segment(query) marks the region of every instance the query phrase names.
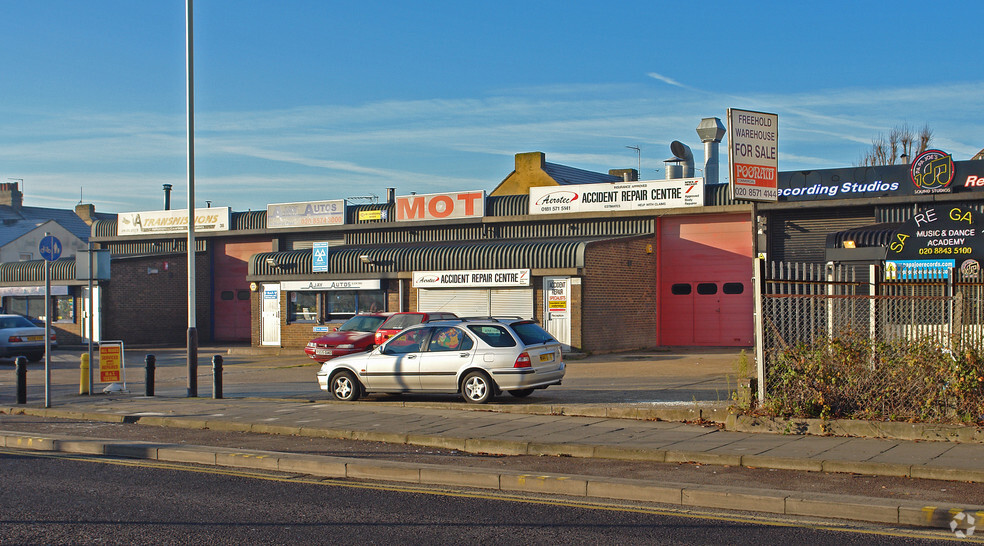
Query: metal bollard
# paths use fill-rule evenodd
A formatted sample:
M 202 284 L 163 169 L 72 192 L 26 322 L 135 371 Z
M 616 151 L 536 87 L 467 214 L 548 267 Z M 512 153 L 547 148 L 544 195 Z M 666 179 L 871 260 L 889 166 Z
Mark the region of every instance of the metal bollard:
M 80 387 L 79 394 L 82 395 L 89 394 L 90 390 L 89 379 L 89 369 L 90 367 L 89 356 L 86 352 L 80 355 Z
M 219 399 L 223 398 L 222 391 L 222 373 L 223 357 L 220 355 L 214 355 L 212 359 L 212 371 L 213 399 Z
M 145 358 L 145 395 L 149 397 L 154 396 L 155 386 L 155 380 L 156 358 L 154 354 L 147 354 Z
M 27 404 L 27 361 L 26 357 L 19 356 L 15 358 L 16 378 L 16 404 Z

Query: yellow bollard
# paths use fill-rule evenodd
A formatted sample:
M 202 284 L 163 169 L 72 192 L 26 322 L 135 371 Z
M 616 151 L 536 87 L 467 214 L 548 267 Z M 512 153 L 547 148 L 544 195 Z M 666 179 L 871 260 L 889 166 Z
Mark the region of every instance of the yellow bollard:
M 89 394 L 90 389 L 89 380 L 89 370 L 90 366 L 89 359 L 89 355 L 86 353 L 81 355 L 81 359 L 80 368 L 81 372 L 80 379 L 80 390 L 79 394 L 82 395 Z

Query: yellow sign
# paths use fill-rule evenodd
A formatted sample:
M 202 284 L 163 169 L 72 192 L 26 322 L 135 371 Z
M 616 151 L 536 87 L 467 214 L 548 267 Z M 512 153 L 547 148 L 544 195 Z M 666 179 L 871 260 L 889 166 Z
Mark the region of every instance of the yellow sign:
M 122 341 L 102 341 L 99 347 L 99 360 L 100 382 L 110 383 L 122 381 L 122 372 L 124 364 L 123 347 Z
M 382 220 L 382 210 L 369 210 L 367 211 L 359 211 L 358 216 L 358 221 L 377 220 Z

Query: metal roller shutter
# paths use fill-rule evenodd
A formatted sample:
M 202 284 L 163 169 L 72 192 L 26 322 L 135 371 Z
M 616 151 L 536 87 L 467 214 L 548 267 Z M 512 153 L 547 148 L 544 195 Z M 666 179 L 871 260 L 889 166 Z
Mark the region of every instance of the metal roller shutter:
M 491 289 L 491 314 L 494 316 L 518 316 L 523 318 L 532 319 L 534 311 L 533 292 L 533 288 L 510 288 L 506 289 Z
M 418 299 L 417 310 L 421 312 L 434 312 L 441 311 L 454 313 L 460 317 L 471 316 L 490 316 L 489 289 L 428 289 L 420 288 L 417 295 Z

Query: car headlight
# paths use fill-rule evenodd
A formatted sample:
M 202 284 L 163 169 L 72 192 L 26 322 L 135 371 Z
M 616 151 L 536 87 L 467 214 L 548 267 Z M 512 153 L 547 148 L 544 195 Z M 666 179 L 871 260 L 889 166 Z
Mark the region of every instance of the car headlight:
M 336 346 L 336 348 L 341 349 L 351 349 L 355 348 L 355 345 L 351 344 L 341 344 Z

